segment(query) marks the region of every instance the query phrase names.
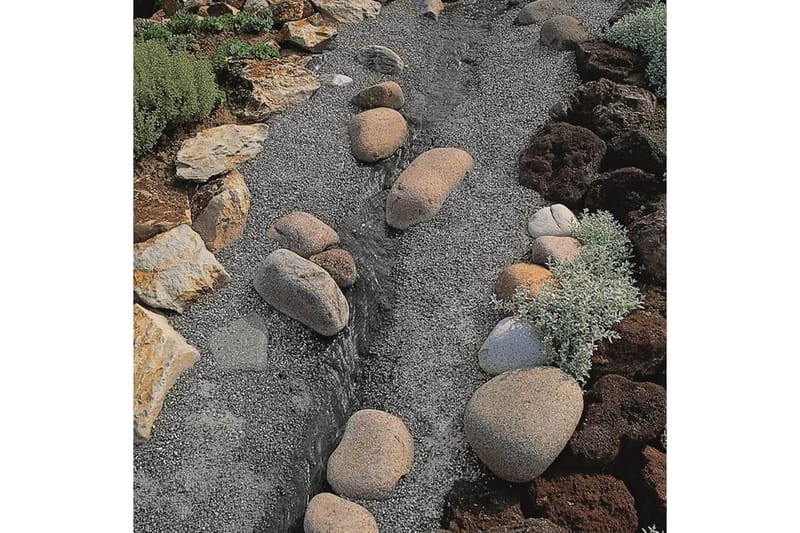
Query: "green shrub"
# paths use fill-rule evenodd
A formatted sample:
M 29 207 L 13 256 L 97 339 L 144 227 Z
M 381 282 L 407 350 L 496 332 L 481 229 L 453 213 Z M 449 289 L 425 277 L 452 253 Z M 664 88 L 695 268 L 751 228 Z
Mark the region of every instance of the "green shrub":
M 178 11 L 171 16 L 167 24 L 169 30 L 174 33 L 181 34 L 190 33 L 197 30 L 200 22 L 200 17 L 191 13 L 183 11 Z
M 632 247 L 623 227 L 607 211 L 592 214 L 584 213 L 581 223 L 574 231 L 574 236 L 582 243 L 581 254 L 573 261 L 557 261 L 547 264 L 558 284 L 547 284 L 541 288 L 536 298 L 531 298 L 526 288 L 519 286 L 509 302 L 497 302 L 499 306 L 532 324 L 541 335 L 546 354 L 551 364 L 560 368 L 580 382 L 585 383 L 591 368 L 591 356 L 600 340 L 618 338 L 618 334 L 611 328 L 633 309 L 641 307 L 641 297 L 633 282 Z
M 234 27 L 234 16 L 230 14 L 226 14 L 216 17 L 204 17 L 199 19 L 197 30 L 202 32 L 219 33 L 230 28 Z
M 162 40 L 134 41 L 134 157 L 137 158 L 153 147 L 165 129 L 177 124 L 199 120 L 208 116 L 216 103 L 221 99 L 221 93 L 216 84 L 210 63 L 204 60 L 198 60 L 185 51 L 170 51 Z
M 271 11 L 268 9 L 262 9 L 256 15 L 247 11 L 240 11 L 233 20 L 234 29 L 236 33 L 257 34 L 265 32 L 270 30 L 274 24 Z
M 667 17 L 665 4 L 656 1 L 654 5 L 641 9 L 622 18 L 609 30 L 607 38 L 612 42 L 629 48 L 641 51 L 648 62 L 645 73 L 649 82 L 655 89 L 656 94 L 666 97 L 666 50 L 667 40 L 666 29 Z
M 169 20 L 168 27 L 171 32 L 178 34 L 198 32 L 218 33 L 227 30 L 232 29 L 237 33 L 257 34 L 270 30 L 273 25 L 271 10 L 265 9 L 256 14 L 241 10 L 237 15 L 226 14 L 215 17 L 202 17 L 186 12 L 176 12 Z
M 252 45 L 235 39 L 229 39 L 217 48 L 214 62 L 215 66 L 219 67 L 223 65 L 230 59 L 267 59 L 280 56 L 279 51 L 267 43 L 260 43 Z
M 173 34 L 165 25 L 147 20 L 142 22 L 141 28 L 135 36 L 144 41 L 158 40 L 164 42 L 169 50 L 186 50 L 190 44 L 194 43 L 194 37 L 190 34 Z

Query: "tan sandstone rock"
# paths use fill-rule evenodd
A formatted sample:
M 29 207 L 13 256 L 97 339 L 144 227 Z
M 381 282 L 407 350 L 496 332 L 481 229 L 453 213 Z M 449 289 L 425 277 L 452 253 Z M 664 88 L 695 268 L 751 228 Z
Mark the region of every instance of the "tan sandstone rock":
M 361 506 L 330 493 L 320 493 L 313 497 L 308 505 L 304 519 L 304 533 L 378 533 L 379 531 L 376 520 L 368 510 Z
M 277 219 L 267 231 L 267 237 L 275 240 L 282 246 L 305 258 L 323 251 L 338 244 L 339 237 L 335 230 L 311 214 L 301 211 L 294 211 Z
M 321 15 L 317 14 L 309 18 L 285 23 L 283 27 L 277 35 L 277 40 L 282 43 L 290 43 L 310 52 L 318 52 L 328 47 L 338 33 L 337 29 L 333 26 L 326 24 Z
M 349 132 L 351 143 L 351 152 L 356 159 L 363 162 L 374 162 L 391 156 L 405 142 L 408 132 L 407 124 L 403 116 L 394 109 L 384 108 L 375 108 L 358 114 L 352 117 L 349 128 Z
M 134 242 L 141 242 L 181 224 L 191 224 L 189 200 L 186 190 L 173 184 L 160 176 L 155 176 L 143 173 L 136 173 L 134 179 Z
M 194 214 L 192 228 L 200 235 L 209 251 L 215 252 L 233 243 L 241 237 L 247 220 L 250 206 L 250 194 L 243 177 L 237 170 L 233 170 L 222 178 L 208 183 L 199 189 L 192 198 L 192 208 Z
M 204 182 L 213 177 L 232 170 L 239 164 L 252 158 L 260 152 L 262 148 L 261 143 L 266 139 L 268 128 L 266 124 L 239 125 L 228 124 L 200 131 L 194 136 L 183 142 L 176 158 L 176 175 L 178 179 L 196 182 Z
M 534 240 L 532 251 L 532 262 L 545 265 L 549 261 L 572 261 L 580 255 L 581 246 L 580 242 L 576 239 L 572 237 L 562 236 L 541 236 Z
M 352 286 L 357 279 L 357 271 L 354 258 L 350 252 L 346 250 L 337 248 L 324 251 L 320 253 L 310 256 L 309 260 L 320 266 L 328 272 L 340 288 L 348 288 Z
M 535 297 L 538 293 L 542 286 L 546 283 L 555 281 L 554 276 L 545 268 L 539 265 L 523 263 L 518 263 L 509 266 L 502 270 L 495 284 L 495 293 L 497 297 L 503 300 L 510 300 L 517 287 L 523 286 L 528 288 L 528 293 L 531 297 Z
M 404 103 L 404 97 L 402 89 L 399 84 L 393 81 L 386 81 L 363 89 L 352 98 L 351 102 L 356 105 L 364 109 L 371 109 L 379 107 L 385 107 L 395 109 L 400 109 Z
M 320 12 L 339 23 L 352 23 L 359 22 L 365 18 L 377 16 L 381 8 L 381 4 L 372 0 L 310 0 L 314 7 Z

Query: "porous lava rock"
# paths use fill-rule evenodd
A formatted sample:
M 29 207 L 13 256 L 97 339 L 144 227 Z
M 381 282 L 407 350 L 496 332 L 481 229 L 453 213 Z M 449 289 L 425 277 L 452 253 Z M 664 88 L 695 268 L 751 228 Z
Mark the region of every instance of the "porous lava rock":
M 627 226 L 629 236 L 633 246 L 637 261 L 644 267 L 643 276 L 645 280 L 654 282 L 662 285 L 666 285 L 666 246 L 667 242 L 666 195 L 662 195 L 658 200 L 645 206 L 641 209 L 633 213 L 628 217 L 632 220 Z
M 663 372 L 666 359 L 666 319 L 658 313 L 636 309 L 611 328 L 621 336 L 613 341 L 602 340 L 592 357 L 592 375 L 618 374 L 633 380 L 653 378 Z
M 615 218 L 623 223 L 627 223 L 631 212 L 640 209 L 646 204 L 656 199 L 662 194 L 666 192 L 666 182 L 659 176 L 654 175 L 634 167 L 629 167 L 615 170 L 602 175 L 590 185 L 584 196 L 583 203 L 584 207 L 592 211 L 603 210 L 611 212 Z
M 607 153 L 602 165 L 603 169 L 612 169 L 628 167 L 636 167 L 662 178 L 666 170 L 666 131 L 657 129 L 636 129 L 618 135 L 609 140 L 607 144 Z
M 646 63 L 639 52 L 623 48 L 604 41 L 586 41 L 577 44 L 575 52 L 576 56 L 576 64 L 579 75 L 584 82 L 593 81 L 605 78 L 615 82 L 644 87 L 648 86 L 644 76 Z

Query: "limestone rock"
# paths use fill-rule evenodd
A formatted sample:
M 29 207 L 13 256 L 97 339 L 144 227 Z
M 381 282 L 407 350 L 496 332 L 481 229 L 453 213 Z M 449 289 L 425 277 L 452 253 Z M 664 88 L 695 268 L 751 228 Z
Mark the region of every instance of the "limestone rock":
M 516 483 L 531 481 L 543 473 L 563 450 L 579 421 L 583 408 L 583 394 L 580 386 L 573 378 L 555 367 L 538 367 L 530 369 L 510 371 L 495 377 L 478 389 L 467 404 L 464 421 L 464 430 L 469 444 L 483 463 L 499 478 Z
M 233 243 L 241 237 L 247 220 L 250 206 L 250 194 L 243 177 L 237 170 L 233 170 L 222 178 L 208 183 L 199 189 L 192 198 L 193 212 L 196 213 L 192 227 L 201 237 L 209 251 L 215 252 Z
M 335 230 L 311 214 L 300 211 L 294 211 L 277 219 L 267 231 L 267 237 L 276 240 L 280 245 L 305 258 L 321 252 L 338 244 L 339 237 Z
M 402 89 L 399 84 L 393 81 L 386 81 L 363 89 L 352 98 L 351 102 L 363 109 L 370 109 L 380 107 L 385 107 L 395 109 L 400 109 L 404 103 L 404 97 Z
M 354 258 L 351 253 L 346 250 L 336 248 L 324 251 L 320 253 L 310 256 L 309 260 L 319 265 L 328 272 L 340 288 L 349 288 L 354 284 L 358 277 Z
M 398 74 L 405 68 L 405 64 L 398 54 L 392 50 L 384 46 L 376 45 L 371 45 L 363 47 L 359 50 L 356 56 L 356 60 L 360 63 L 378 72 L 388 74 Z
M 580 254 L 581 245 L 579 241 L 573 237 L 561 236 L 541 236 L 534 240 L 532 251 L 532 262 L 539 264 L 546 264 L 550 261 L 562 261 L 567 262 L 572 261 Z
M 278 42 L 292 44 L 306 51 L 313 52 L 318 52 L 327 48 L 331 43 L 338 33 L 337 29 L 330 25 L 326 24 L 321 16 L 318 14 L 308 18 L 285 23 L 277 35 Z
M 540 40 L 543 45 L 559 50 L 574 50 L 577 44 L 588 39 L 588 35 L 581 22 L 577 19 L 568 15 L 556 15 L 543 22 L 540 33 Z
M 364 409 L 353 414 L 348 421 L 342 439 L 328 461 L 327 480 L 336 493 L 349 498 L 380 500 L 387 498 L 400 478 L 410 472 L 413 462 L 414 449 L 411 435 L 401 419 L 388 413 L 372 409 Z
M 206 248 L 201 237 L 187 225 L 181 225 L 144 242 L 134 245 L 134 293 L 138 300 L 152 307 L 173 310 L 181 313 L 187 309 L 189 305 L 203 294 L 209 292 L 227 282 L 231 278 L 222 266 Z
M 173 184 L 162 177 L 137 172 L 134 178 L 134 242 L 141 242 L 181 224 L 191 224 L 191 219 L 188 195 L 185 189 Z
M 378 533 L 379 531 L 376 520 L 368 510 L 358 504 L 348 501 L 330 493 L 319 493 L 311 499 L 308 505 L 304 519 L 304 533 Z
M 323 336 L 333 336 L 346 327 L 349 319 L 349 304 L 336 283 L 324 269 L 289 250 L 279 249 L 271 253 L 257 269 L 254 278 L 254 286 L 263 299 L 282 313 L 300 322 Z
M 471 155 L 464 151 L 456 148 L 434 148 L 418 156 L 396 179 L 386 200 L 386 220 L 388 225 L 394 228 L 404 230 L 413 225 L 430 220 L 438 213 L 447 197 L 473 167 L 474 162 Z
M 532 216 L 527 225 L 529 235 L 535 239 L 542 236 L 571 236 L 573 231 L 579 224 L 577 219 L 573 213 L 565 206 L 561 204 L 554 204 L 551 206 L 542 208 Z
M 193 347 L 176 331 L 172 327 L 164 316 L 152 312 L 134 303 L 133 315 L 134 333 L 134 397 L 134 440 L 142 441 L 150 438 L 153 424 L 161 411 L 165 397 L 182 372 L 193 365 L 199 358 L 199 352 Z
M 548 269 L 538 265 L 523 263 L 518 263 L 509 266 L 502 270 L 495 284 L 495 293 L 498 298 L 502 300 L 510 300 L 518 286 L 523 286 L 527 288 L 529 296 L 535 298 L 542 286 L 546 283 L 553 283 L 555 279 Z
M 249 121 L 259 121 L 299 103 L 307 101 L 320 86 L 312 72 L 293 61 L 283 58 L 276 58 L 265 60 L 229 60 L 225 71 L 228 99 L 232 112 L 241 119 Z
M 377 16 L 380 11 L 381 4 L 372 0 L 310 0 L 313 5 L 318 11 L 340 23 L 352 23 L 359 22 L 365 18 L 369 18 Z
M 386 108 L 375 108 L 358 114 L 352 117 L 349 127 L 349 134 L 351 142 L 351 152 L 357 160 L 371 163 L 391 156 L 405 142 L 408 132 L 406 121 L 400 113 L 392 109 Z
M 508 317 L 501 320 L 490 333 L 478 353 L 479 364 L 482 370 L 491 375 L 496 375 L 512 370 L 547 365 L 549 360 L 544 352 L 542 342 L 537 332 L 527 321 L 514 317 Z
M 562 15 L 567 14 L 569 10 L 567 3 L 563 0 L 535 0 L 522 8 L 517 17 L 517 22 L 522 25 L 541 24 L 547 20 L 557 15 Z
M 344 87 L 353 84 L 353 79 L 345 75 L 339 74 L 323 74 L 318 77 L 318 81 L 324 86 L 337 87 Z
M 260 152 L 262 148 L 261 144 L 267 137 L 268 128 L 266 124 L 239 125 L 228 124 L 200 131 L 194 136 L 183 142 L 176 158 L 177 178 L 188 181 L 199 182 L 204 182 L 213 177 L 234 169 L 237 165 L 252 158 Z

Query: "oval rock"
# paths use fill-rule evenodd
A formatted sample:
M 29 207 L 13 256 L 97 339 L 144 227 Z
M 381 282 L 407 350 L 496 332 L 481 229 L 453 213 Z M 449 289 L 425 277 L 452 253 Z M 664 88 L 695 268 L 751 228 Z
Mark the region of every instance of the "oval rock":
M 535 298 L 541 288 L 544 284 L 556 280 L 551 272 L 542 266 L 525 263 L 518 263 L 509 266 L 502 270 L 495 284 L 495 293 L 498 298 L 502 300 L 510 300 L 517 288 L 523 286 L 527 288 L 529 297 Z
M 360 505 L 346 500 L 330 493 L 319 493 L 311 499 L 308 505 L 304 519 L 304 533 L 378 533 L 379 529 L 374 517 L 369 511 Z
M 574 228 L 578 227 L 578 221 L 574 214 L 565 206 L 561 204 L 555 204 L 551 206 L 542 208 L 533 215 L 529 221 L 527 226 L 529 235 L 535 239 L 542 236 L 570 236 Z
M 405 142 L 408 132 L 406 120 L 400 113 L 393 109 L 381 107 L 362 112 L 352 117 L 349 127 L 349 134 L 351 142 L 351 152 L 357 160 L 370 163 L 389 157 Z
M 548 364 L 548 358 L 544 353 L 542 341 L 534 328 L 527 322 L 516 317 L 507 317 L 500 321 L 491 332 L 483 344 L 478 354 L 479 364 L 482 370 L 491 375 L 497 375 L 507 371 L 523 368 L 529 368 Z
M 353 98 L 350 102 L 364 109 L 370 109 L 380 107 L 385 107 L 395 109 L 400 109 L 404 103 L 404 95 L 401 86 L 397 83 L 393 81 L 388 81 L 367 87 L 359 92 Z
M 277 219 L 267 231 L 267 237 L 276 240 L 282 247 L 286 248 L 303 257 L 307 257 L 321 252 L 328 248 L 335 246 L 339 243 L 339 236 L 335 230 L 311 214 L 301 211 L 295 211 Z

